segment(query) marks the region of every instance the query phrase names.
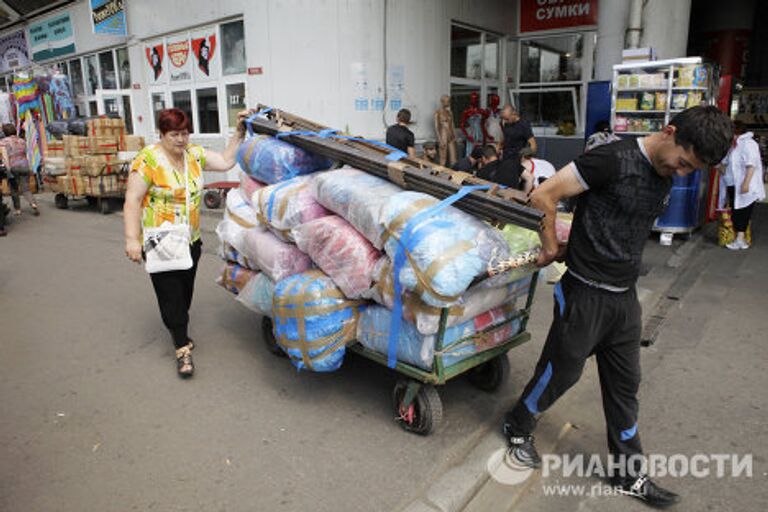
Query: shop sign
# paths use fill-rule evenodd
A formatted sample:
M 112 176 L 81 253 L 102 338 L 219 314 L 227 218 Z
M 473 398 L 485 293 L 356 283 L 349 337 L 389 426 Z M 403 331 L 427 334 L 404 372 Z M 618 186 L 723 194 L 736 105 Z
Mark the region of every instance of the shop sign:
M 191 80 L 191 75 L 189 67 L 190 59 L 189 60 L 190 44 L 186 34 L 180 37 L 169 38 L 166 46 L 168 57 L 172 65 L 170 69 L 170 82 L 182 82 Z
M 146 57 L 149 68 L 148 74 L 151 84 L 165 83 L 167 79 L 167 73 L 165 69 L 165 55 L 164 46 L 161 40 L 157 42 L 148 44 L 145 48 Z
M 14 69 L 26 67 L 30 64 L 28 53 L 27 44 L 24 31 L 20 30 L 0 38 L 0 73 L 5 73 Z
M 216 31 L 215 27 L 211 27 L 191 34 L 191 45 L 193 56 L 193 63 L 194 75 L 196 80 L 202 80 L 217 79 L 219 76 L 219 61 L 218 57 L 219 49 L 217 48 Z
M 598 0 L 520 0 L 520 32 L 532 32 L 586 26 L 593 26 L 597 24 L 597 14 Z
M 69 13 L 55 16 L 29 26 L 29 45 L 33 61 L 41 61 L 76 53 L 73 29 Z
M 247 70 L 248 75 L 259 75 L 263 74 L 263 68 L 261 67 L 249 67 Z
M 99 34 L 106 34 L 123 36 L 127 36 L 127 28 L 126 15 L 124 7 L 124 0 L 90 0 L 91 13 L 94 33 Z

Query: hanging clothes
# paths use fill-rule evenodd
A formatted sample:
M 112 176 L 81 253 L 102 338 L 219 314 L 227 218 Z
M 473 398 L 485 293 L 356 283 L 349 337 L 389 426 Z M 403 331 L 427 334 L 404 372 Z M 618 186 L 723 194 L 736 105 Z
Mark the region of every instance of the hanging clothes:
M 11 101 L 11 95 L 8 93 L 0 92 L 0 124 L 13 124 L 12 108 L 13 108 Z
M 27 112 L 41 112 L 41 107 L 38 85 L 34 78 L 30 77 L 25 78 L 14 75 L 12 89 L 17 105 L 17 117 L 20 123 L 24 119 Z
M 59 73 L 54 75 L 51 79 L 50 84 L 50 93 L 53 98 L 54 109 L 57 119 L 68 119 L 74 116 L 74 105 L 72 92 L 68 76 Z
M 41 138 L 42 128 L 40 122 L 35 120 L 31 112 L 27 109 L 24 121 L 26 147 L 29 166 L 31 172 L 37 173 L 42 160 Z

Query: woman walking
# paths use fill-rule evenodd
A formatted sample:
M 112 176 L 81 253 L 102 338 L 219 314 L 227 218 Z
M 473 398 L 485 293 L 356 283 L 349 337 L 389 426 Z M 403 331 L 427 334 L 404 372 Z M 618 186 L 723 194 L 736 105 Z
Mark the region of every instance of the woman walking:
M 5 137 L 0 140 L 0 156 L 8 172 L 8 182 L 11 194 L 15 216 L 21 216 L 21 208 L 20 193 L 32 208 L 33 215 L 38 216 L 39 211 L 36 199 L 29 189 L 29 182 L 30 170 L 26 150 L 26 143 L 24 139 L 18 136 L 15 126 L 11 124 L 5 124 L 1 127 Z
M 200 211 L 203 188 L 203 171 L 224 172 L 232 168 L 236 161 L 236 151 L 245 134 L 244 119 L 251 111 L 239 112 L 237 129 L 230 139 L 223 153 L 218 153 L 190 143 L 191 121 L 181 109 L 162 110 L 158 116 L 159 143 L 143 148 L 132 163 L 124 207 L 125 251 L 129 260 L 140 263 L 145 254 L 143 231 L 165 225 L 189 225 L 192 268 L 151 273 L 151 278 L 163 322 L 170 333 L 176 350 L 177 371 L 181 377 L 190 377 L 195 372 L 191 354 L 194 344 L 188 335 L 189 311 L 193 294 L 197 264 L 201 254 Z

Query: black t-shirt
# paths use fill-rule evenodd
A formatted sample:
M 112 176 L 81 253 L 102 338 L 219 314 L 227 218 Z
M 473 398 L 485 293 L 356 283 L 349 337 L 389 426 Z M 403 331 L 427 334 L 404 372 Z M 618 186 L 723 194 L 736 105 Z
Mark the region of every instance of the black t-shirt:
M 407 153 L 409 147 L 415 147 L 415 141 L 413 132 L 403 125 L 398 124 L 388 127 L 386 134 L 386 143 L 406 153 Z
M 628 139 L 595 148 L 577 158 L 573 163 L 580 180 L 589 189 L 577 197 L 575 214 L 568 245 L 566 263 L 569 268 L 579 275 L 591 280 L 618 287 L 632 287 L 638 278 L 643 249 L 655 219 L 664 211 L 671 187 L 671 178 L 664 178 L 658 174 L 640 148 L 638 140 Z
M 528 140 L 534 136 L 530 124 L 526 121 L 521 119 L 514 123 L 503 123 L 502 130 L 504 137 L 502 159 L 517 158 L 520 152 L 527 144 Z
M 467 172 L 473 172 L 477 169 L 472 163 L 468 157 L 463 157 L 457 161 L 452 167 L 453 170 Z
M 520 189 L 521 181 L 521 176 L 523 168 L 519 161 L 511 160 L 494 160 L 481 168 L 477 173 L 477 177 L 513 188 Z

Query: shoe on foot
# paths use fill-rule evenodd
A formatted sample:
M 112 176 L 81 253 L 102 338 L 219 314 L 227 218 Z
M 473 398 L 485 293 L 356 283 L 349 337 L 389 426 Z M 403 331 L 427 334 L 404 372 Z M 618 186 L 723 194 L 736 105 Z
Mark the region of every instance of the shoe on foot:
M 7 231 L 3 229 L 0 229 L 0 237 L 4 237 L 7 236 Z
M 618 492 L 637 499 L 654 508 L 667 508 L 680 502 L 680 496 L 657 485 L 646 475 L 641 475 L 634 479 L 628 479 L 613 481 Z
M 39 216 L 40 214 L 39 210 L 37 205 L 33 205 L 32 208 L 34 217 L 35 216 Z
M 541 459 L 534 445 L 534 437 L 531 435 L 517 435 L 510 432 L 507 425 L 504 426 L 504 434 L 508 437 L 509 448 L 505 456 L 509 465 L 515 465 L 526 468 L 531 468 L 535 469 L 541 467 Z
M 14 211 L 14 216 L 18 217 L 22 215 L 22 211 L 19 209 Z
M 193 346 L 191 343 L 183 347 L 176 349 L 177 373 L 183 378 L 190 378 L 194 373 L 194 366 L 191 353 Z
M 742 249 L 741 241 L 735 240 L 733 242 L 726 244 L 726 248 L 730 250 L 738 250 Z
M 745 241 L 747 240 L 739 240 L 741 241 L 736 241 L 740 244 L 740 248 L 744 250 L 749 249 L 750 247 L 750 245 Z

